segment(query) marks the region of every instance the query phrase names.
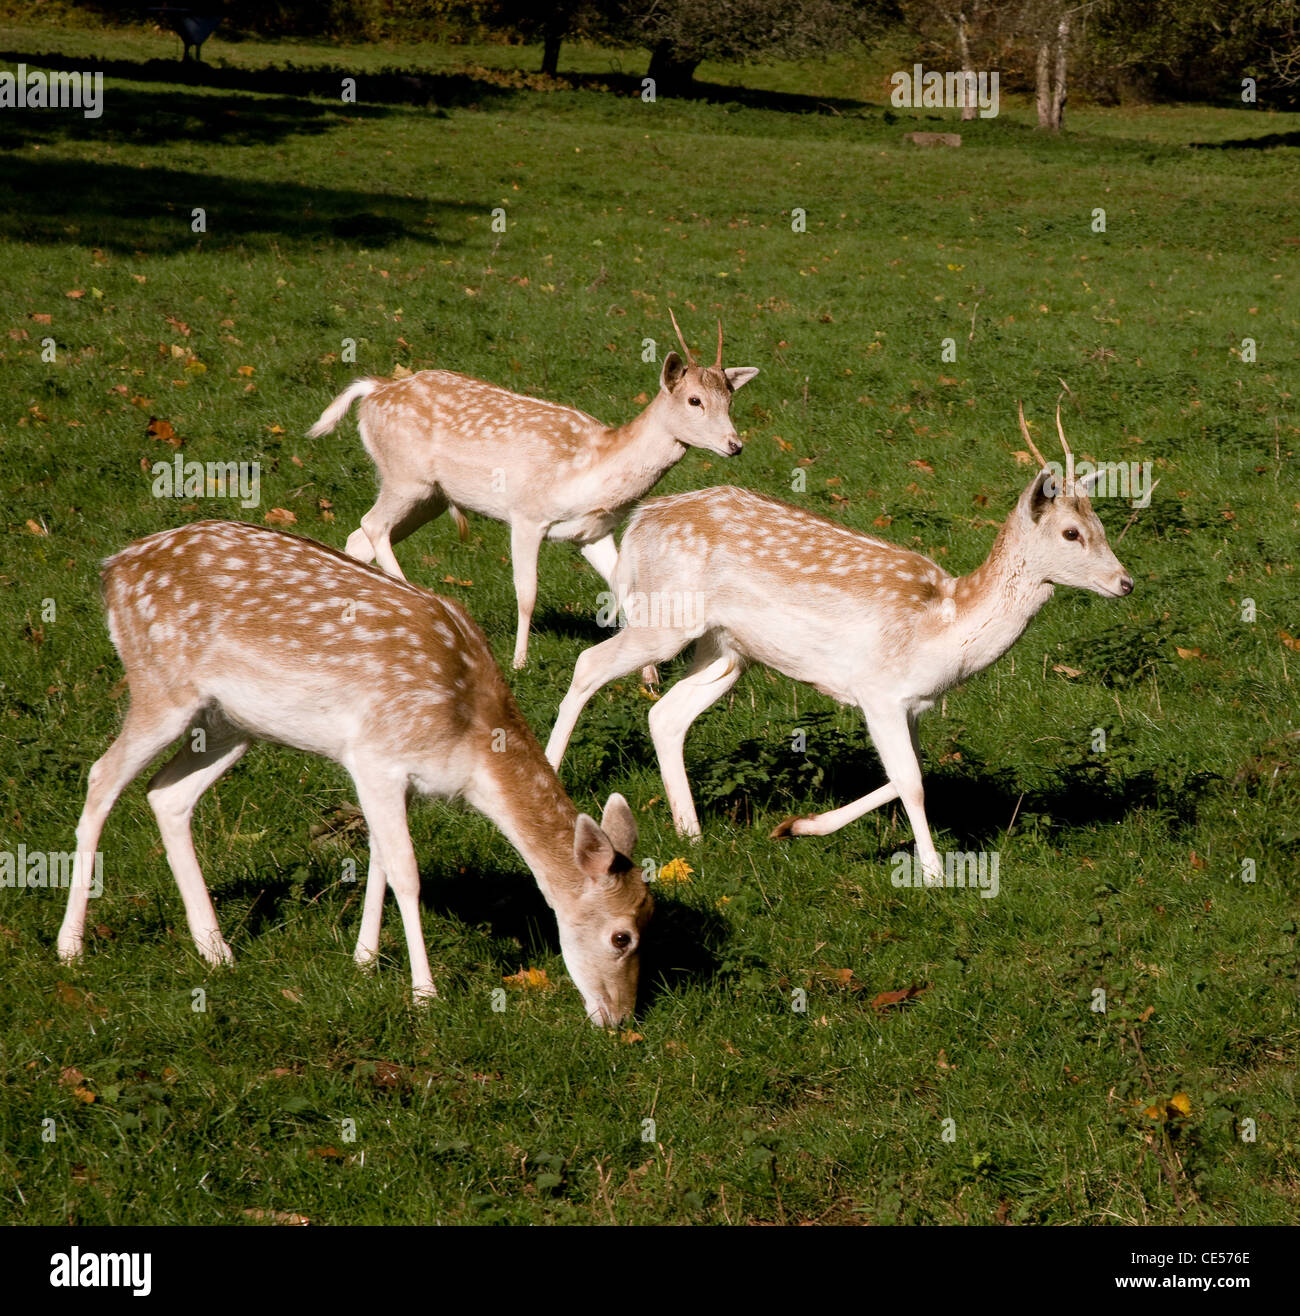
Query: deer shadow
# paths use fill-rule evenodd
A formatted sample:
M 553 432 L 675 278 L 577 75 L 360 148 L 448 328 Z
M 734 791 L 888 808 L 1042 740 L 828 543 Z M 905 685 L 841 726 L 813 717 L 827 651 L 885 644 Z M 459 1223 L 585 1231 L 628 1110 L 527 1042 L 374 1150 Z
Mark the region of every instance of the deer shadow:
M 526 868 L 477 867 L 465 871 L 449 865 L 421 873 L 421 906 L 441 918 L 454 920 L 469 928 L 489 928 L 488 963 L 503 975 L 517 971 L 521 962 L 558 954 L 560 946 L 555 916 Z M 700 910 L 657 893 L 655 912 L 647 931 L 642 958 L 639 1009 L 646 1009 L 656 998 L 689 985 L 708 983 L 720 974 L 721 952 L 730 936 L 726 922 L 714 911 Z M 222 884 L 217 894 L 220 902 L 249 902 L 237 928 L 240 934 L 255 940 L 269 932 L 296 908 L 328 899 L 339 883 L 317 864 L 301 884 L 283 872 L 248 872 Z M 347 932 L 354 936 L 362 914 L 359 899 Z M 398 917 L 391 901 L 385 907 L 385 924 Z M 358 898 L 363 890 L 364 863 L 359 863 Z

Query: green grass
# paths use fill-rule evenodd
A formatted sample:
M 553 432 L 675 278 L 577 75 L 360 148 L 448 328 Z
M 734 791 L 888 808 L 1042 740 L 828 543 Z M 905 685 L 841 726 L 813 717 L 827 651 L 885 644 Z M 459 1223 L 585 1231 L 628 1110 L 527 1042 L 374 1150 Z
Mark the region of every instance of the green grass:
M 620 789 L 638 811 L 642 858 L 689 860 L 691 880 L 661 888 L 638 1040 L 589 1028 L 557 952 L 552 919 L 518 858 L 488 822 L 437 802 L 412 812 L 438 1002 L 414 1013 L 397 916 L 388 910 L 382 969 L 368 978 L 351 965 L 365 838 L 311 834 L 352 792 L 336 766 L 263 746 L 202 802 L 195 836 L 237 967 L 212 973 L 193 950 L 140 781 L 123 796 L 104 833 L 106 885 L 82 965 L 56 963 L 61 892 L 0 890 L 0 1198 L 4 1219 L 27 1222 L 218 1222 L 278 1210 L 325 1222 L 1294 1222 L 1300 1219 L 1295 1080 L 1300 753 L 1296 735 L 1296 543 L 1297 150 L 1189 150 L 1189 144 L 1300 130 L 1298 116 L 1208 109 L 1080 110 L 1059 142 L 1036 135 L 1023 105 L 964 128 L 961 151 L 914 150 L 882 104 L 811 114 L 573 90 L 539 93 L 456 73 L 483 53 L 227 46 L 207 52 L 265 76 L 258 89 L 185 87 L 124 65 L 174 52 L 160 37 L 31 29 L 0 34 L 5 51 L 114 60 L 103 119 L 9 111 L 0 120 L 3 399 L 1 403 L 0 849 L 67 850 L 90 766 L 121 723 L 121 674 L 97 601 L 97 562 L 133 538 L 192 518 L 293 510 L 300 531 L 340 547 L 373 497 L 373 475 L 350 422 L 326 440 L 302 436 L 353 373 L 449 366 L 622 421 L 656 382 L 641 340 L 668 341 L 670 304 L 698 341 L 723 317 L 729 362 L 763 368 L 734 404 L 748 447 L 731 463 L 690 453 L 659 491 L 732 481 L 779 495 L 930 553 L 955 572 L 976 567 L 1023 484 L 1016 398 L 1045 445 L 1063 376 L 1067 432 L 1078 455 L 1152 462 L 1161 483 L 1147 511 L 1097 504 L 1137 590 L 1122 602 L 1060 590 L 1014 650 L 922 722 L 927 802 L 939 849 L 998 851 L 1001 894 L 893 889 L 889 856 L 911 844 L 905 817 L 890 808 L 827 838 L 780 845 L 765 838 L 780 816 L 845 802 L 880 782 L 856 714 L 760 669 L 696 725 L 686 751 L 706 836 L 697 848 L 673 837 L 634 681 L 610 687 L 588 707 L 562 775 L 584 809 Z M 529 667 L 510 681 L 543 739 L 594 622 L 600 582 L 570 547 L 546 545 Z M 508 663 L 515 616 L 504 527 L 476 519 L 464 545 L 444 520 L 398 547 L 412 577 L 464 600 Z M 174 425 L 187 459 L 262 462 L 262 506 L 152 498 L 146 466 L 173 453 L 144 432 L 151 415 Z M 364 73 L 404 64 L 448 75 L 433 106 L 366 102 Z M 850 73 L 809 68 L 743 75 L 746 85 L 852 98 Z M 279 68 L 363 69 L 361 103 L 307 97 Z M 504 975 L 544 967 L 554 986 L 491 1000 Z M 907 1007 L 873 1010 L 876 994 L 929 984 Z M 1187 1118 L 1143 1114 L 1182 1092 Z

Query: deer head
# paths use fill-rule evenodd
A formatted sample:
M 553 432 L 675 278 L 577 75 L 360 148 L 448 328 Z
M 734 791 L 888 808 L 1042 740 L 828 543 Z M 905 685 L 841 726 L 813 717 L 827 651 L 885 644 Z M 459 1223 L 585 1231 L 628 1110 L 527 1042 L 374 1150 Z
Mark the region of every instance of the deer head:
M 743 444 L 730 417 L 731 395 L 760 372 L 754 367 L 722 368 L 722 327 L 719 319 L 716 361 L 711 367 L 702 366 L 687 345 L 671 309 L 669 314 L 686 358 L 671 350 L 663 361 L 658 401 L 663 409 L 663 420 L 675 440 L 685 446 L 703 448 L 723 456 L 734 456 L 742 450 Z
M 595 1024 L 612 1027 L 633 1014 L 637 1000 L 640 937 L 653 912 L 653 900 L 639 870 L 629 858 L 637 842 L 637 825 L 627 801 L 617 793 L 610 795 L 599 826 L 586 813 L 579 816 L 575 830 L 573 853 L 579 877 L 578 886 L 568 885 L 569 897 L 556 907 L 562 955 L 573 982 L 582 995 L 589 1019 Z
M 1056 418 L 1058 435 L 1067 459 L 1063 476 L 1043 457 L 1034 444 L 1020 406 L 1019 419 L 1021 433 L 1041 468 L 1019 499 L 1015 515 L 1025 563 L 1031 573 L 1044 582 L 1087 589 L 1109 598 L 1130 595 L 1135 584 L 1110 548 L 1103 525 L 1093 509 L 1088 494 L 1094 475 L 1078 481 L 1073 478 L 1073 457 L 1064 436 L 1058 403 Z

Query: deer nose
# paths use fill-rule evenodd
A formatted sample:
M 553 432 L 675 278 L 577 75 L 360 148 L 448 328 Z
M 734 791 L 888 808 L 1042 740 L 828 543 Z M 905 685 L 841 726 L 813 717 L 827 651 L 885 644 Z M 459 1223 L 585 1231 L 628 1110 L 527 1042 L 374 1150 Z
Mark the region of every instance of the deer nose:
M 737 438 L 729 441 L 728 448 L 728 455 L 733 457 L 742 451 L 743 445 L 741 441 Z
M 1119 584 L 1120 592 L 1124 595 L 1128 595 L 1132 593 L 1134 586 L 1134 582 L 1131 577 L 1126 575 L 1121 578 Z

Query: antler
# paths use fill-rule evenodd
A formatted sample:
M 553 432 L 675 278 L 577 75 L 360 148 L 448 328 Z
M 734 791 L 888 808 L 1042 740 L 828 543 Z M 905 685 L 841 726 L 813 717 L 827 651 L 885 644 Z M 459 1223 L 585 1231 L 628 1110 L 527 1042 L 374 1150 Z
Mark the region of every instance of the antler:
M 672 323 L 689 364 L 693 366 L 697 364 L 696 358 L 687 345 L 671 307 L 670 306 L 669 312 Z
M 1020 430 L 1025 441 L 1033 455 L 1038 461 L 1041 469 L 1047 467 L 1049 463 L 1039 451 L 1033 441 L 1023 414 L 1023 405 L 1018 400 L 1018 413 Z M 1058 410 L 1058 421 L 1059 419 L 1059 408 Z
M 720 317 L 717 322 L 718 336 L 717 358 L 713 368 L 720 371 L 722 367 L 723 333 Z

